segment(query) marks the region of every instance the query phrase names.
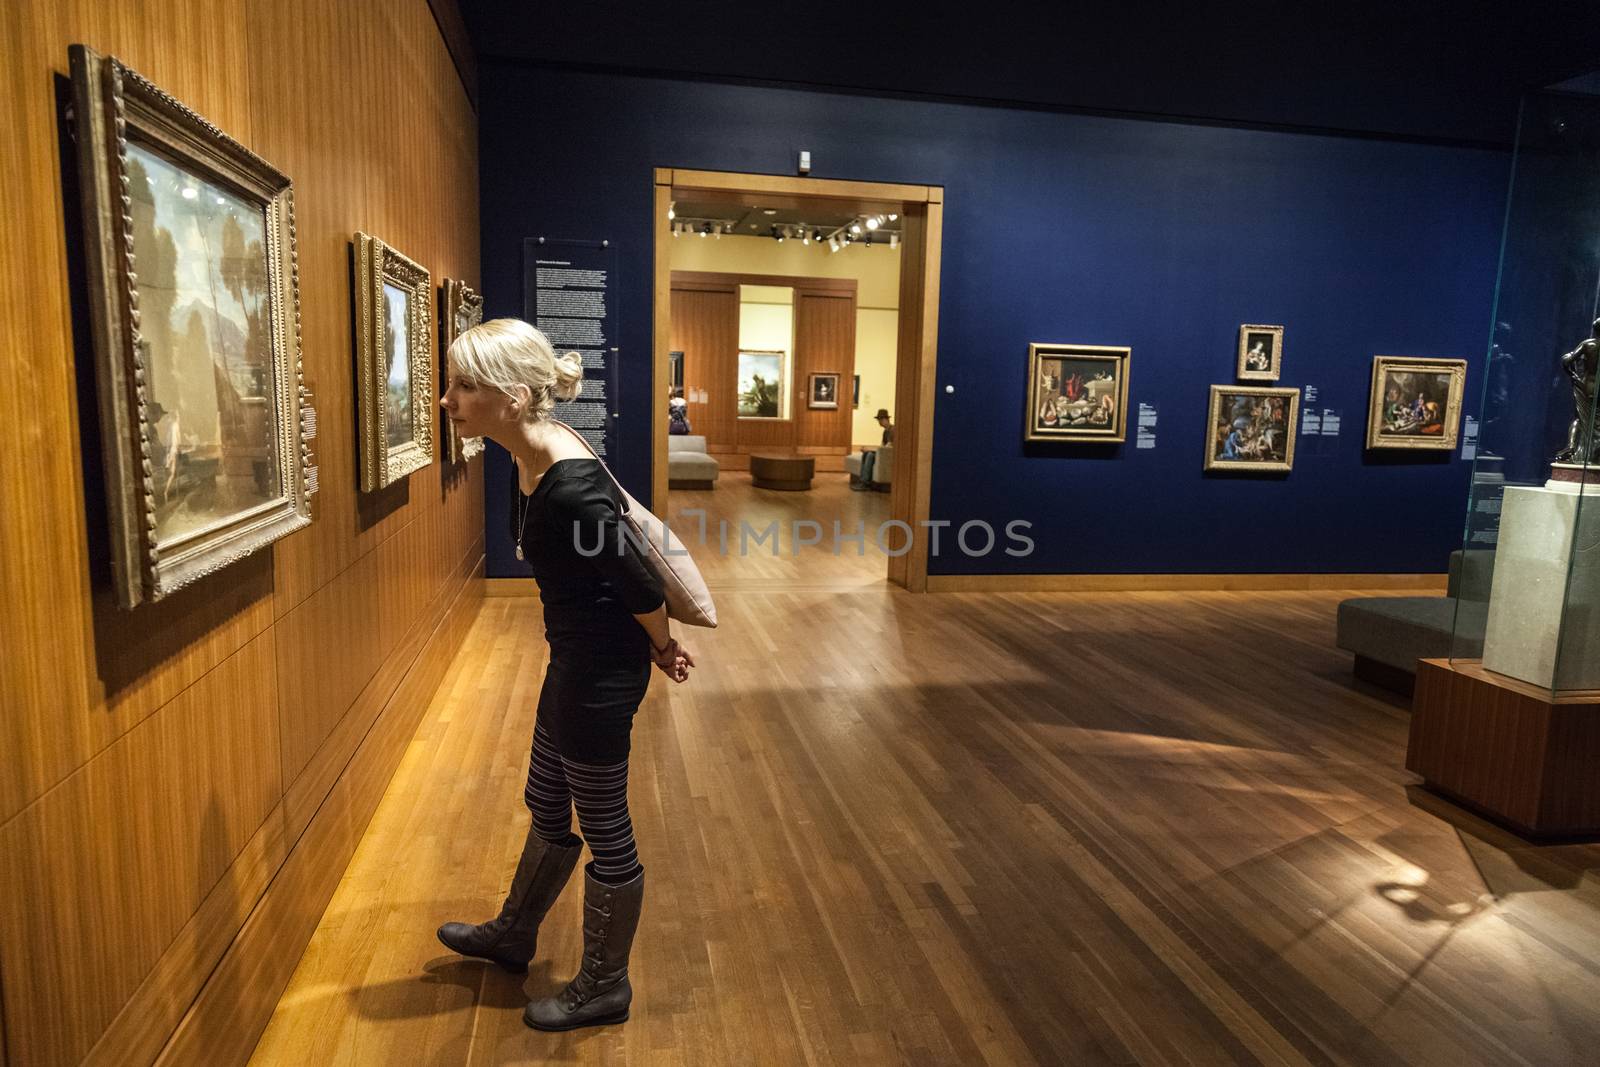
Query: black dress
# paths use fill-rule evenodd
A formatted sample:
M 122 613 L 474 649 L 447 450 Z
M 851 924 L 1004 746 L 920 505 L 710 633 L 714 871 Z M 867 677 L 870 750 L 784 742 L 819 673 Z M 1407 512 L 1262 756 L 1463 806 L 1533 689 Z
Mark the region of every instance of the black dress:
M 602 765 L 622 762 L 629 754 L 632 719 L 648 688 L 652 666 L 649 637 L 634 616 L 649 613 L 665 603 L 662 585 L 623 534 L 620 496 L 597 459 L 561 459 L 549 467 L 530 496 L 522 497 L 513 466 L 512 537 L 517 538 L 519 518 L 526 505 L 521 546 L 539 587 L 551 659 L 539 700 L 538 715 L 564 758 L 587 764 Z

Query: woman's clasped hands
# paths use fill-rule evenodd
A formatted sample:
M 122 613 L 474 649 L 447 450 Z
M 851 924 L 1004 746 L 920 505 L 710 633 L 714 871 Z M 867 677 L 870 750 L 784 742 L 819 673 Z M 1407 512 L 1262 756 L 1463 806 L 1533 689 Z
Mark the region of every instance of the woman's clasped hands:
M 675 639 L 669 639 L 664 647 L 657 649 L 652 645 L 652 656 L 654 664 L 677 683 L 686 681 L 689 669 L 694 666 L 693 656 Z

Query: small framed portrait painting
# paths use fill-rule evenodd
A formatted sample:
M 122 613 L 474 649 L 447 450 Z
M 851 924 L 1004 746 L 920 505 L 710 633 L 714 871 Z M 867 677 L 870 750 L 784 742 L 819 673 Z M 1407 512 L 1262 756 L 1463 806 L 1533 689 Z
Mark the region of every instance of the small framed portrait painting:
M 1025 441 L 1100 442 L 1118 443 L 1125 441 L 1131 348 L 1124 347 L 1034 343 L 1029 346 L 1027 402 Z
M 1373 360 L 1366 441 L 1367 449 L 1396 449 L 1453 450 L 1457 444 L 1466 372 L 1466 360 L 1393 357 L 1380 355 Z
M 1243 324 L 1239 328 L 1236 367 L 1236 377 L 1241 380 L 1277 381 L 1281 373 L 1284 333 L 1284 327 L 1280 325 Z
M 442 306 L 440 318 L 441 338 L 439 359 L 443 388 L 448 390 L 450 378 L 449 350 L 458 336 L 482 322 L 484 302 L 482 295 L 461 280 L 445 278 L 441 288 L 440 301 Z M 482 437 L 462 438 L 456 431 L 454 425 L 445 417 L 440 430 L 446 460 L 452 463 L 462 463 L 482 453 L 484 447 Z
M 817 373 L 809 375 L 808 386 L 808 409 L 837 409 L 839 405 L 838 395 L 841 374 L 836 373 Z
M 1299 390 L 1291 388 L 1281 388 L 1211 385 L 1204 471 L 1221 470 L 1267 472 L 1286 472 L 1292 469 L 1297 433 Z

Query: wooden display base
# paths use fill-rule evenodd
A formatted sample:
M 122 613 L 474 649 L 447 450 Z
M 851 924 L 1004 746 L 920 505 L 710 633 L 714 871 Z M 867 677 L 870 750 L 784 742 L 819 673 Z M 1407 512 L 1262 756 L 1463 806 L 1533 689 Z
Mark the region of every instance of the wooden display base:
M 1600 836 L 1600 693 L 1566 694 L 1552 698 L 1549 691 L 1485 670 L 1480 662 L 1425 659 L 1418 663 L 1406 768 L 1422 776 L 1430 789 L 1530 837 Z

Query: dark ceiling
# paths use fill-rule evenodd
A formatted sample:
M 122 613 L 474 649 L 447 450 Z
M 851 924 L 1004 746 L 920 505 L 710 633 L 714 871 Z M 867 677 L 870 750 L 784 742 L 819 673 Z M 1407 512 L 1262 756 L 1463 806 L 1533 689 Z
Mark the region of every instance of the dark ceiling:
M 580 68 L 1024 106 L 1484 143 L 1510 143 L 1520 94 L 1600 67 L 1600 3 L 1559 0 L 1489 3 L 1476 0 L 1301 2 L 1294 0 L 1022 4 L 1006 0 L 962 4 L 848 3 L 832 0 L 782 5 L 710 0 L 690 5 L 592 0 L 576 4 L 459 0 L 480 64 L 499 59 Z

